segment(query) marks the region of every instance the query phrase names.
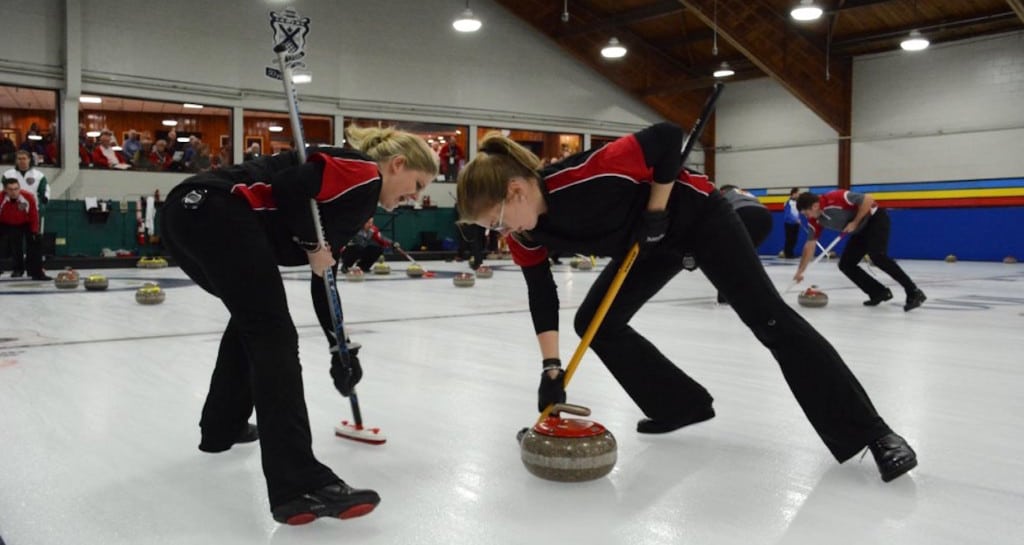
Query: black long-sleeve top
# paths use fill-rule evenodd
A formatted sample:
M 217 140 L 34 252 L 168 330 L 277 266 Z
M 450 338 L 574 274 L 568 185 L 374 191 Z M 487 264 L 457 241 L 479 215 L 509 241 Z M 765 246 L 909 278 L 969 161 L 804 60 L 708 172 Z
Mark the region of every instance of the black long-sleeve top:
M 297 153 L 291 152 L 261 157 L 238 165 L 195 176 L 182 182 L 182 186 L 225 191 L 244 199 L 257 214 L 272 245 L 279 265 L 296 266 L 309 263 L 306 251 L 316 245 L 317 239 L 311 199 L 317 202 L 325 238 L 336 258 L 345 245 L 375 212 L 378 204 L 382 183 L 377 163 L 360 152 L 337 148 L 311 148 L 307 162 L 299 165 Z M 318 319 L 330 342 L 334 342 L 332 322 L 322 278 L 313 275 L 310 286 L 311 294 Z
M 626 254 L 636 225 L 649 201 L 651 183 L 675 183 L 668 205 L 670 212 L 679 207 L 677 193 L 692 192 L 705 197 L 715 191 L 706 178 L 682 171 L 681 154 L 683 130 L 671 123 L 660 123 L 619 139 L 603 147 L 574 155 L 540 170 L 541 189 L 548 211 L 539 217 L 535 229 L 509 237 L 509 246 L 515 263 L 521 266 L 528 288 L 531 314 L 536 332 L 558 330 L 558 297 L 547 256 L 548 248 L 563 253 L 578 253 L 617 257 Z

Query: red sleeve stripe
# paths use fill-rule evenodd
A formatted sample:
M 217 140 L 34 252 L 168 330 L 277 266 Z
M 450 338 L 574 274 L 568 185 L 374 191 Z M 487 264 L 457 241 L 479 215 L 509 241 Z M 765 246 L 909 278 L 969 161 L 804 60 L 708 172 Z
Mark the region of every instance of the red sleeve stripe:
M 311 157 L 310 161 L 317 161 L 324 164 L 324 169 L 320 192 L 315 196 L 316 201 L 323 203 L 330 202 L 340 197 L 351 190 L 374 181 L 380 178 L 377 163 L 372 161 L 329 156 L 325 154 L 319 153 Z
M 628 135 L 605 146 L 590 155 L 583 163 L 557 172 L 546 177 L 544 181 L 550 194 L 560 190 L 601 177 L 614 177 L 626 179 L 635 184 L 653 182 L 653 169 L 646 166 L 642 150 L 634 135 Z
M 242 184 L 237 184 L 232 187 L 231 193 L 242 196 L 249 204 L 253 210 L 276 210 L 277 207 L 272 194 L 271 185 L 261 182 L 250 185 Z
M 507 236 L 506 239 L 515 264 L 521 267 L 530 267 L 541 263 L 547 259 L 547 252 L 546 248 L 540 245 L 534 246 L 525 246 L 516 236 Z
M 714 187 L 710 182 L 707 176 L 690 173 L 685 170 L 682 170 L 677 180 L 677 182 L 707 197 L 714 189 Z

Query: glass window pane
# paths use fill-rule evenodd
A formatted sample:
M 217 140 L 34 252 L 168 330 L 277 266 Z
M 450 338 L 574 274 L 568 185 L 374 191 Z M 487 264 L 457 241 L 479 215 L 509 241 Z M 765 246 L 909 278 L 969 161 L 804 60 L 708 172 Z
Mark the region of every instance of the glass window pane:
M 180 172 L 200 172 L 231 164 L 231 109 L 207 105 L 177 102 L 166 102 L 83 93 L 79 108 L 79 150 L 80 164 L 83 168 Z
M 493 131 L 498 131 L 507 137 L 527 148 L 541 159 L 542 165 L 546 165 L 578 152 L 582 151 L 583 134 L 571 133 L 563 133 L 517 129 L 508 129 L 489 127 L 478 127 L 478 141 L 482 140 L 487 133 Z
M 59 145 L 58 117 L 56 106 L 58 93 L 54 90 L 0 85 L 0 164 L 12 166 L 15 162 L 15 155 L 18 150 L 25 150 L 31 152 L 34 165 L 57 166 L 60 160 Z
M 250 110 L 245 110 L 244 115 L 244 138 L 243 147 L 246 161 L 261 154 L 271 154 L 294 149 L 292 129 L 288 113 Z M 310 146 L 325 145 L 334 145 L 333 116 L 311 115 L 300 115 L 306 144 Z

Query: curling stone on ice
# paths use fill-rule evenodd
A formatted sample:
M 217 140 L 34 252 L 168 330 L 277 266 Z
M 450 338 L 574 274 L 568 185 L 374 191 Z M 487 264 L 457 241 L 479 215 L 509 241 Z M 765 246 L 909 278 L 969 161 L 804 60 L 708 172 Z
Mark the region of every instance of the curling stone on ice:
M 952 263 L 957 262 L 957 258 L 955 254 L 950 254 L 945 257 L 945 261 L 949 263 Z
M 594 265 L 592 261 L 588 258 L 581 258 L 577 268 L 582 271 L 587 270 L 592 270 Z
M 364 272 L 357 266 L 352 266 L 346 274 L 347 281 L 352 282 L 363 282 L 365 278 Z
M 603 425 L 590 420 L 571 418 L 562 418 L 559 413 L 565 412 L 580 416 L 590 416 L 590 409 L 581 406 L 566 404 L 556 404 L 548 418 L 532 427 L 521 430 L 517 436 L 520 444 L 522 461 L 529 472 L 543 479 L 565 482 L 578 482 L 597 479 L 606 475 L 613 469 L 617 459 L 617 443 L 613 435 Z
M 814 285 L 802 292 L 798 296 L 798 304 L 805 307 L 811 307 L 813 308 L 826 306 L 828 302 L 828 296 L 823 292 L 817 289 Z
M 87 291 L 102 291 L 107 289 L 109 285 L 109 281 L 104 275 L 98 274 L 93 274 L 86 277 L 84 281 L 84 286 Z
M 493 271 L 489 266 L 482 265 L 476 270 L 475 274 L 477 278 L 488 279 L 493 277 Z
M 575 269 L 579 268 L 581 263 L 583 259 L 577 256 L 570 259 L 569 264 L 571 268 Z
M 391 269 L 389 265 L 384 261 L 384 257 L 382 255 L 378 261 L 372 266 L 372 270 L 373 274 L 380 275 L 388 275 L 391 273 Z
M 418 278 L 423 276 L 425 272 L 422 266 L 416 263 L 414 263 L 409 265 L 406 269 L 406 273 L 408 277 Z
M 1014 264 L 1018 263 L 1018 259 L 1014 256 L 1012 255 L 1008 255 L 1010 256 L 1006 256 L 1003 260 L 1003 263 L 1008 264 Z
M 468 273 L 458 273 L 453 277 L 453 282 L 456 287 L 470 287 L 474 286 L 475 282 L 475 275 Z
M 145 305 L 155 305 L 164 302 L 166 296 L 165 293 L 159 285 L 151 282 L 147 282 L 140 288 L 136 291 L 135 298 L 137 303 Z
M 65 270 L 58 273 L 53 281 L 57 289 L 75 289 L 78 287 L 80 280 L 80 276 L 78 272 L 71 268 Z
M 137 263 L 137 268 L 147 268 L 154 269 L 165 268 L 169 265 L 165 258 L 157 256 L 158 257 L 141 257 Z

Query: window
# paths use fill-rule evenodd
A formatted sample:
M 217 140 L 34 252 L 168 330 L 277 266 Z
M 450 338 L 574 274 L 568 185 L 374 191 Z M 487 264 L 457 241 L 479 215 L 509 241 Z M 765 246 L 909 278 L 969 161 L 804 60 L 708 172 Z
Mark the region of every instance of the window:
M 262 154 L 271 154 L 294 149 L 293 136 L 289 115 L 285 113 L 265 111 L 245 110 L 244 115 L 244 153 L 246 159 Z M 333 116 L 301 115 L 305 142 L 308 146 L 327 145 L 334 145 Z
M 60 160 L 59 143 L 58 118 L 56 106 L 58 93 L 54 90 L 0 85 L 0 164 L 14 165 L 16 151 L 23 149 L 32 153 L 34 165 L 57 166 Z
M 232 123 L 230 109 L 207 105 L 178 102 L 162 102 L 123 97 L 99 96 L 83 92 L 79 107 L 79 151 L 80 165 L 84 168 L 148 171 L 198 172 L 230 165 L 232 154 L 230 136 Z

